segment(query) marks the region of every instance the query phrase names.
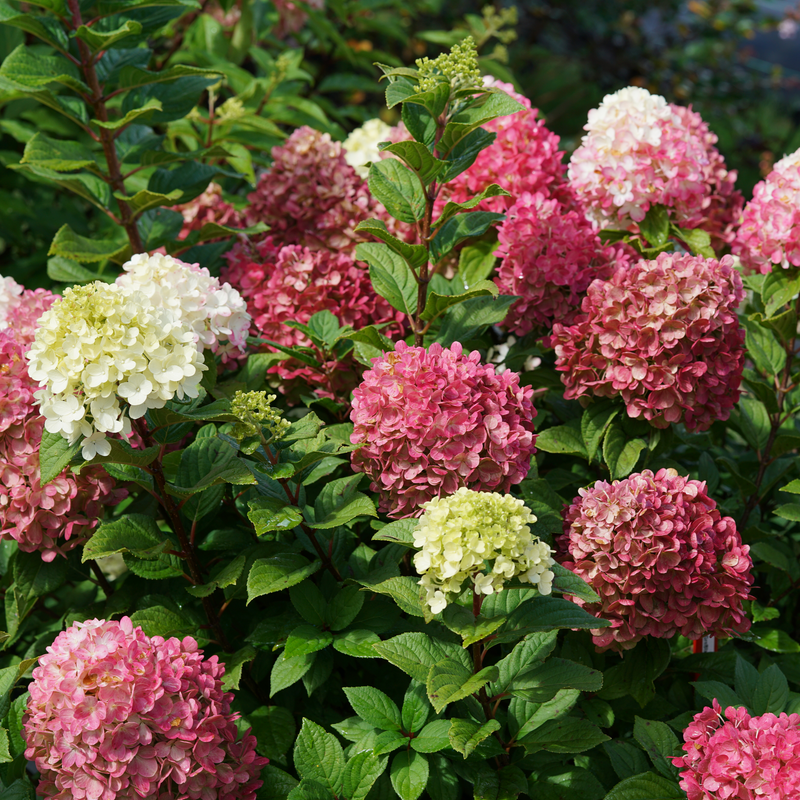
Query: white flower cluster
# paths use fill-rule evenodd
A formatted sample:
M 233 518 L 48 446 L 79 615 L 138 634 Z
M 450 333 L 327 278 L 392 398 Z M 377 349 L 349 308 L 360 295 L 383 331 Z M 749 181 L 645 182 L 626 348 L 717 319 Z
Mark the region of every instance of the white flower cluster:
M 8 326 L 5 320 L 10 309 L 16 303 L 16 299 L 23 293 L 23 287 L 12 278 L 0 276 L 0 330 L 4 329 Z
M 195 338 L 203 347 L 221 355 L 224 361 L 235 349 L 244 353 L 251 319 L 246 310 L 246 304 L 238 292 L 227 283 L 221 284 L 217 278 L 211 277 L 207 269 L 184 263 L 168 255 L 135 254 L 123 267 L 124 271 L 117 280 L 117 284 L 125 288 L 143 292 L 154 306 L 168 309 L 194 332 Z
M 463 487 L 451 496 L 432 499 L 423 505 L 424 512 L 414 532 L 414 546 L 421 549 L 414 556 L 414 566 L 422 577 L 419 583 L 425 591 L 427 603 L 434 614 L 443 611 L 449 600 L 459 595 L 466 580 L 471 579 L 477 593 L 486 595 L 502 591 L 504 582 L 516 576 L 520 581 L 536 585 L 541 595 L 550 594 L 554 575 L 550 568 L 553 564 L 550 546 L 533 537 L 528 526 L 537 520 L 520 499 L 492 492 L 477 492 Z
M 83 457 L 89 461 L 97 454 L 106 455 L 111 451 L 106 433 L 128 435 L 131 429 L 130 420 L 140 418 L 149 409 L 161 408 L 174 397 L 196 397 L 205 365 L 192 328 L 171 309 L 153 305 L 147 295 L 127 285 L 110 285 L 99 282 L 71 288 L 39 319 L 34 342 L 27 355 L 30 377 L 42 387 L 36 394 L 47 431 L 59 433 L 73 443 L 81 436 Z M 127 413 L 120 407 L 120 399 L 130 404 Z
M 367 164 L 381 159 L 382 155 L 378 147 L 380 143 L 387 141 L 392 128 L 377 117 L 368 121 L 362 126 L 352 131 L 344 141 L 342 145 L 345 152 L 345 160 L 356 172 L 362 179 L 366 180 L 369 172 Z

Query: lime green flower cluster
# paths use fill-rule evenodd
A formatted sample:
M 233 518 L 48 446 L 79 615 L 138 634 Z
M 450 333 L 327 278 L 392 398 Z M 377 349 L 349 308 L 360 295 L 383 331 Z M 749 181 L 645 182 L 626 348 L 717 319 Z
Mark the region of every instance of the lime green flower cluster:
M 449 53 L 444 53 L 432 60 L 427 57 L 417 59 L 416 64 L 419 70 L 419 92 L 432 91 L 444 79 L 449 82 L 454 90 L 474 88 L 479 89 L 483 88 L 482 80 L 477 58 L 477 50 L 473 36 L 468 36 L 459 43 L 455 44 Z
M 471 579 L 476 593 L 486 595 L 502 591 L 505 581 L 515 577 L 524 582 L 536 585 L 541 594 L 550 594 L 554 573 L 549 569 L 553 564 L 550 547 L 531 534 L 529 524 L 536 522 L 536 518 L 519 498 L 492 492 L 477 492 L 463 487 L 451 496 L 432 499 L 423 505 L 424 512 L 414 532 L 414 546 L 421 549 L 414 556 L 414 566 L 422 577 L 419 583 L 425 591 L 425 601 L 434 613 L 440 613 L 451 600 L 459 595 L 466 580 Z
M 238 440 L 258 435 L 264 427 L 270 432 L 269 440 L 279 440 L 286 432 L 290 426 L 289 422 L 281 417 L 280 411 L 272 407 L 272 402 L 276 399 L 276 395 L 268 395 L 262 391 L 244 392 L 236 391 L 231 402 L 231 412 L 238 420 L 234 427 L 233 436 Z

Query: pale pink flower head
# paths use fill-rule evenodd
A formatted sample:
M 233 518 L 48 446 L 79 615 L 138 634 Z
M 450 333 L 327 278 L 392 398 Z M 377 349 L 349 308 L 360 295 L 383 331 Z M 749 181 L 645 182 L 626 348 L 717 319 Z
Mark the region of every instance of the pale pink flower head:
M 17 302 L 19 297 L 23 291 L 23 287 L 12 278 L 0 276 L 0 331 L 7 326 L 5 319 L 9 311 Z
M 766 179 L 755 185 L 752 200 L 747 203 L 733 246 L 733 252 L 740 257 L 743 265 L 747 271 L 768 274 L 775 265 L 785 269 L 794 266 L 800 266 L 800 150 L 778 161 Z
M 642 220 L 653 205 L 659 204 L 671 209 L 673 221 L 686 228 L 705 227 L 709 216 L 714 218 L 711 233 L 724 240 L 728 241 L 738 198 L 731 185 L 736 174 L 725 171 L 724 162 L 714 147 L 715 138 L 695 112 L 668 104 L 664 98 L 639 87 L 628 87 L 605 97 L 599 107 L 590 111 L 582 141 L 571 157 L 568 170 L 570 184 L 586 208 L 587 214 L 598 226 L 627 229 Z M 720 215 L 719 203 L 732 207 Z
M 185 239 L 191 232 L 198 231 L 205 225 L 209 223 L 215 223 L 227 227 L 240 228 L 244 226 L 242 215 L 230 204 L 223 199 L 222 189 L 216 182 L 211 182 L 204 192 L 189 202 L 174 206 L 173 210 L 180 212 L 185 220 L 178 239 Z M 229 13 L 240 13 L 240 9 L 234 7 Z M 221 13 L 221 9 L 217 6 L 214 11 Z
M 591 631 L 597 649 L 628 650 L 644 637 L 670 638 L 678 633 L 694 640 L 705 635 L 720 637 L 748 631 L 751 624 L 741 604 L 749 598 L 752 562 L 748 546 L 743 544 L 732 517 L 722 517 L 713 500 L 707 496 L 706 483 L 678 475 L 674 469 L 661 469 L 655 474 L 648 469 L 612 483 L 598 481 L 592 487 L 582 490 L 565 512 L 564 533 L 560 538 L 561 563 L 585 580 L 600 597 L 599 602 L 590 604 L 577 598 L 573 599 L 589 612 L 613 625 Z
M 288 35 L 297 33 L 304 27 L 308 18 L 308 14 L 296 3 L 291 0 L 273 0 L 275 7 L 279 14 L 279 21 L 273 33 L 279 38 L 283 38 Z M 325 4 L 325 0 L 306 0 L 308 7 L 315 10 L 320 10 L 324 8 Z
M 119 621 L 92 620 L 75 624 L 57 636 L 34 670 L 23 728 L 27 758 L 34 761 L 41 775 L 37 791 L 42 797 L 81 800 L 140 800 L 144 798 L 183 798 L 187 800 L 254 800 L 262 782 L 258 776 L 267 759 L 256 755 L 256 739 L 249 732 L 239 739 L 236 723 L 239 715 L 230 711 L 233 695 L 223 691 L 221 679 L 226 669 L 215 656 L 206 659 L 193 638 L 148 637 L 125 616 Z
M 44 423 L 34 396 L 39 386 L 29 377 L 25 354 L 33 340 L 37 320 L 58 297 L 42 289 L 23 291 L 6 315 L 7 327 L 0 331 L 0 538 L 15 540 L 23 552 L 40 552 L 44 561 L 51 561 L 58 555 L 64 555 L 87 540 L 102 516 L 104 508 L 118 503 L 127 496 L 127 490 L 115 487 L 115 482 L 102 467 L 86 467 L 77 476 L 67 469 L 45 486 L 40 486 L 39 451 Z
M 530 194 L 525 191 L 510 209 L 498 232 L 500 246 L 496 254 L 502 258 L 495 282 L 502 293 L 521 297 L 511 307 L 502 326 L 520 337 L 535 329 L 551 329 L 553 322 L 570 323 L 579 311 L 581 300 L 594 278 L 609 278 L 615 267 L 629 264 L 631 258 L 620 246 L 603 245 L 592 225 L 581 211 L 540 193 Z
M 221 276 L 239 290 L 253 317 L 252 334 L 288 347 L 312 344 L 304 333 L 285 324 L 290 321 L 305 323 L 317 312 L 328 310 L 336 316 L 341 326 L 350 325 L 356 330 L 372 324 L 395 322 L 394 332 L 399 332 L 404 315 L 394 310 L 372 287 L 367 268 L 346 252 L 335 253 L 326 249 L 313 250 L 297 245 L 280 246 L 271 236 L 257 243 L 239 242 L 226 256 L 228 263 Z M 310 386 L 327 396 L 345 397 L 355 384 L 355 365 L 350 357 L 342 361 L 330 361 L 317 370 L 295 359 L 281 361 L 268 370 L 281 378 L 281 391 L 289 391 L 294 384 Z
M 556 369 L 561 371 L 567 400 L 582 397 L 622 397 L 632 418 L 642 417 L 659 429 L 682 421 L 689 430 L 707 430 L 715 420 L 726 420 L 738 399 L 745 354 L 744 333 L 735 311 L 745 296 L 741 279 L 729 255 L 719 261 L 686 254 L 660 253 L 655 261 L 642 260 L 631 267 L 618 268 L 609 280 L 595 280 L 590 286 L 581 306 L 582 312 L 571 326 L 555 323 L 550 341 L 556 352 Z
M 672 758 L 673 765 L 681 770 L 680 785 L 689 800 L 795 800 L 800 793 L 800 714 L 768 713 L 752 717 L 745 707 L 726 707 L 725 712 L 715 698 L 710 706 L 697 713 L 684 732 L 684 756 Z
M 244 211 L 248 225 L 263 222 L 270 226 L 270 234 L 279 244 L 308 246 L 313 249 L 352 250 L 357 242 L 364 239 L 354 230 L 358 223 L 376 214 L 379 206 L 371 196 L 366 184 L 346 161 L 341 143 L 332 140 L 330 134 L 318 132 L 306 125 L 294 130 L 285 143 L 272 149 L 273 164 L 260 178 L 255 191 L 248 196 L 251 205 Z
M 526 477 L 535 448 L 534 416 L 531 387 L 520 387 L 518 374 L 507 370 L 498 375 L 492 365 L 482 365 L 477 351 L 465 355 L 459 342 L 447 349 L 435 342 L 429 349 L 411 347 L 400 341 L 396 350 L 374 359 L 372 368 L 365 373 L 361 384 L 354 392 L 350 417 L 355 426 L 350 442 L 364 445 L 350 456 L 353 468 L 370 476 L 372 489 L 381 495 L 380 509 L 394 518 L 419 516 L 422 512 L 421 504 L 435 497 L 453 494 L 460 486 L 479 491 L 507 492 Z

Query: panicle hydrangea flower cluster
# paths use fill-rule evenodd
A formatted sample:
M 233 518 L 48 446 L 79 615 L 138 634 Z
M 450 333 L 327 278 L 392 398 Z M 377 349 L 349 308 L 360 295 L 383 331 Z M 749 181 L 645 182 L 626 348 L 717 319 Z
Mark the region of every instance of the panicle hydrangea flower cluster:
M 290 321 L 305 323 L 317 312 L 328 310 L 335 314 L 340 324 L 359 329 L 367 325 L 401 321 L 404 317 L 373 290 L 367 269 L 346 252 L 335 253 L 328 250 L 313 250 L 297 245 L 281 246 L 271 237 L 254 244 L 249 242 L 237 244 L 227 255 L 228 264 L 221 275 L 241 292 L 253 316 L 253 333 L 288 347 L 311 345 L 310 341 L 303 332 L 284 324 Z M 345 394 L 353 388 L 353 360 L 326 362 L 320 371 L 294 359 L 287 359 L 268 369 L 281 379 L 280 391 L 291 390 L 290 382 L 297 379 L 330 396 Z
M 0 330 L 4 329 L 7 325 L 5 319 L 9 311 L 15 304 L 23 291 L 23 287 L 12 278 L 0 276 Z
M 257 435 L 263 426 L 267 428 L 271 438 L 280 439 L 290 427 L 290 423 L 281 416 L 280 411 L 270 405 L 276 400 L 276 395 L 268 395 L 262 391 L 243 392 L 236 391 L 231 402 L 231 414 L 237 417 L 237 422 L 234 427 L 233 436 L 238 440 Z
M 372 490 L 380 493 L 380 509 L 394 518 L 419 516 L 421 504 L 433 498 L 454 493 L 462 486 L 479 490 L 506 491 L 526 477 L 535 448 L 533 417 L 537 415 L 532 403 L 532 388 L 519 386 L 519 375 L 509 370 L 497 375 L 493 365 L 482 365 L 477 351 L 465 355 L 459 342 L 447 349 L 435 342 L 427 351 L 421 347 L 411 347 L 400 341 L 396 350 L 374 359 L 372 368 L 365 373 L 361 384 L 354 392 L 350 417 L 355 426 L 350 442 L 365 445 L 351 453 L 352 469 L 370 476 Z
M 366 184 L 346 161 L 342 144 L 331 139 L 330 135 L 302 126 L 294 131 L 284 144 L 272 149 L 273 164 L 260 178 L 255 191 L 248 196 L 251 205 L 244 211 L 248 225 L 263 222 L 270 226 L 270 234 L 276 242 L 286 245 L 303 245 L 316 249 L 323 247 L 336 251 L 352 250 L 360 237 L 353 228 L 359 223 L 383 209 L 372 197 Z
M 27 758 L 34 761 L 41 774 L 38 791 L 44 798 L 73 798 L 77 800 L 138 800 L 142 798 L 174 798 L 178 800 L 254 800 L 261 783 L 258 773 L 267 760 L 255 754 L 256 738 L 248 733 L 240 739 L 230 705 L 234 695 L 223 692 L 221 679 L 226 669 L 216 656 L 205 659 L 194 638 L 148 637 L 125 616 L 119 621 L 92 620 L 75 624 L 57 636 L 34 670 L 23 727 Z
M 279 15 L 278 23 L 273 32 L 276 37 L 283 38 L 290 34 L 294 34 L 300 31 L 305 25 L 309 15 L 296 3 L 289 0 L 273 0 L 276 9 Z M 305 0 L 309 8 L 316 10 L 322 10 L 325 6 L 325 0 Z
M 571 185 L 583 203 L 590 218 L 601 227 L 630 227 L 632 223 L 641 221 L 653 204 L 660 204 L 672 209 L 674 221 L 689 229 L 703 225 L 710 205 L 723 197 L 732 174 L 719 175 L 725 164 L 710 139 L 708 130 L 692 113 L 679 112 L 662 97 L 639 87 L 627 87 L 605 97 L 599 107 L 590 111 L 582 142 L 570 159 L 568 174 Z M 726 196 L 735 202 L 734 192 Z
M 82 452 L 86 460 L 111 452 L 106 433 L 130 434 L 130 420 L 141 418 L 148 409 L 161 408 L 174 397 L 196 397 L 205 366 L 193 329 L 169 308 L 153 306 L 144 292 L 126 286 L 95 283 L 68 289 L 39 320 L 34 342 L 27 354 L 29 376 L 43 387 L 35 394 L 49 433 L 59 433 L 73 443 L 82 437 Z M 120 398 L 130 405 L 124 412 L 120 405 Z
M 580 210 L 563 206 L 558 200 L 538 192 L 534 194 L 524 192 L 510 209 L 498 232 L 500 246 L 496 254 L 502 258 L 495 282 L 502 293 L 521 297 L 510 308 L 502 326 L 521 337 L 535 328 L 549 330 L 555 321 L 568 325 L 579 311 L 581 301 L 590 283 L 596 278 L 609 278 L 615 266 L 628 266 L 630 258 L 623 248 L 612 245 L 603 245 L 592 225 Z
M 426 602 L 434 615 L 443 611 L 447 604 L 461 593 L 465 581 L 471 580 L 476 593 L 486 595 L 502 591 L 504 583 L 513 578 L 535 585 L 543 596 L 551 593 L 554 574 L 550 568 L 554 564 L 549 546 L 531 534 L 529 524 L 536 522 L 536 518 L 518 498 L 493 492 L 480 492 L 461 487 L 452 495 L 433 499 L 422 505 L 424 511 L 414 532 L 414 546 L 421 549 L 414 556 L 415 569 L 422 577 L 418 584 L 423 587 Z
M 23 552 L 40 552 L 44 561 L 48 562 L 85 542 L 102 514 L 103 507 L 116 504 L 128 494 L 125 490 L 115 488 L 114 480 L 101 468 L 86 468 L 77 476 L 66 470 L 45 486 L 40 485 L 39 451 L 44 425 L 35 400 L 36 385 L 28 375 L 25 354 L 33 339 L 36 321 L 56 300 L 56 296 L 42 289 L 21 292 L 6 315 L 7 328 L 0 330 L 0 538 L 15 540 Z
M 563 556 L 562 564 L 588 582 L 601 599 L 591 605 L 575 597 L 575 601 L 600 618 L 610 620 L 613 626 L 591 631 L 598 649 L 628 649 L 645 636 L 669 638 L 678 633 L 694 640 L 704 635 L 720 637 L 748 631 L 750 624 L 741 605 L 749 596 L 752 562 L 747 545 L 743 545 L 733 518 L 721 516 L 714 501 L 708 497 L 705 483 L 678 475 L 674 469 L 661 469 L 657 473 L 647 470 L 613 482 L 598 481 L 592 488 L 582 490 L 565 512 L 564 533 L 559 542 Z
M 115 282 L 127 290 L 141 291 L 153 306 L 169 310 L 185 325 L 192 329 L 197 344 L 221 356 L 223 361 L 245 352 L 251 319 L 243 299 L 231 285 L 211 276 L 208 270 L 195 264 L 187 264 L 167 255 L 136 254 L 123 267 L 124 271 Z
M 800 265 L 800 150 L 778 161 L 766 179 L 755 185 L 752 199 L 745 207 L 732 249 L 740 257 L 745 270 L 767 274 L 776 266 L 787 268 Z
M 557 355 L 556 368 L 562 372 L 566 398 L 619 396 L 625 401 L 629 417 L 643 417 L 658 429 L 682 421 L 689 430 L 707 430 L 715 420 L 726 420 L 738 398 L 745 355 L 744 334 L 735 311 L 745 296 L 740 276 L 733 268 L 733 258 L 727 255 L 720 261 L 689 255 L 659 254 L 655 261 L 642 260 L 631 267 L 618 268 L 609 281 L 594 280 L 582 302 L 582 312 L 570 327 L 555 323 L 550 341 Z
M 378 146 L 379 144 L 390 140 L 393 128 L 378 118 L 373 118 L 351 132 L 342 144 L 345 160 L 355 171 L 362 180 L 366 180 L 369 172 L 368 164 L 384 157 Z
M 689 800 L 795 800 L 800 789 L 800 714 L 768 713 L 752 717 L 744 707 L 727 707 L 724 712 L 715 698 L 711 706 L 699 712 L 684 732 L 684 756 L 672 758 L 673 765 L 680 769 L 680 786 L 687 794 Z
M 449 82 L 454 90 L 460 90 L 470 88 L 478 88 L 483 84 L 477 58 L 478 54 L 473 36 L 468 36 L 451 47 L 450 51 L 441 54 L 431 61 L 427 56 L 416 60 L 416 65 L 419 71 L 419 80 L 418 91 L 423 92 L 432 91 L 442 82 L 442 78 Z
M 192 231 L 198 231 L 205 225 L 209 223 L 216 223 L 224 226 L 238 228 L 243 226 L 242 216 L 239 211 L 223 199 L 222 188 L 215 182 L 211 182 L 204 192 L 189 202 L 174 206 L 173 210 L 177 211 L 183 215 L 184 223 L 178 239 L 185 239 Z M 238 8 L 231 9 L 240 13 Z

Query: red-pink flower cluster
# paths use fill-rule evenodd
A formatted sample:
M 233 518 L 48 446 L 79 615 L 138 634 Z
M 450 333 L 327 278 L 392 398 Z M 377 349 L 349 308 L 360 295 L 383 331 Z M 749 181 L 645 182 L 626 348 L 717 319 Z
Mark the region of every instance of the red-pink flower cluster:
M 755 186 L 752 200 L 745 206 L 742 221 L 733 244 L 733 252 L 740 257 L 744 267 L 751 272 L 769 273 L 774 265 L 784 268 L 800 265 L 800 150 L 778 161 L 766 179 Z
M 270 234 L 279 244 L 301 245 L 316 249 L 324 247 L 337 251 L 352 250 L 361 237 L 353 230 L 358 223 L 376 214 L 379 206 L 372 198 L 366 184 L 346 161 L 341 143 L 333 141 L 329 135 L 303 126 L 294 131 L 284 144 L 272 149 L 273 165 L 261 176 L 255 191 L 248 196 L 251 205 L 244 211 L 248 225 L 264 222 L 270 226 Z
M 215 655 L 205 660 L 194 639 L 148 637 L 125 616 L 119 621 L 93 620 L 75 624 L 57 636 L 34 670 L 23 727 L 27 759 L 34 760 L 41 775 L 38 791 L 44 798 L 73 798 L 77 800 L 139 800 L 143 798 L 173 798 L 177 800 L 253 800 L 262 783 L 258 773 L 267 760 L 255 754 L 256 739 L 248 733 L 240 739 L 230 705 L 234 695 L 224 692 L 220 681 L 226 670 Z
M 628 87 L 605 97 L 599 107 L 590 111 L 582 142 L 571 157 L 568 172 L 570 183 L 584 204 L 591 219 L 602 227 L 630 227 L 643 219 L 653 205 L 660 204 L 672 210 L 672 220 L 686 228 L 711 227 L 710 232 L 728 242 L 731 237 L 730 224 L 735 222 L 741 198 L 732 188 L 737 174 L 726 170 L 722 157 L 714 146 L 716 139 L 696 112 L 668 104 L 664 98 L 637 87 Z
M 681 476 L 673 469 L 661 469 L 654 475 L 650 469 L 613 482 L 598 481 L 592 488 L 582 490 L 565 512 L 564 535 L 559 538 L 563 565 L 584 579 L 600 597 L 599 602 L 590 604 L 574 599 L 597 617 L 611 621 L 613 626 L 592 630 L 594 642 L 599 649 L 627 650 L 646 635 L 667 639 L 678 633 L 695 640 L 703 635 L 722 636 L 745 632 L 751 627 L 741 603 L 749 597 L 752 562 L 747 545 L 743 545 L 733 518 L 721 516 L 714 501 L 707 495 L 705 483 Z
M 8 327 L 0 330 L 0 538 L 14 539 L 23 552 L 40 551 L 44 561 L 50 561 L 86 541 L 102 513 L 103 507 L 119 503 L 128 493 L 123 489 L 116 489 L 114 481 L 102 467 L 89 467 L 75 475 L 66 470 L 45 486 L 40 486 L 39 451 L 45 419 L 39 414 L 34 395 L 38 388 L 28 375 L 25 353 L 32 342 L 36 321 L 54 302 L 56 296 L 42 289 L 23 292 L 9 309 L 5 318 Z
M 279 20 L 274 32 L 278 38 L 283 38 L 288 34 L 298 33 L 304 26 L 308 17 L 307 13 L 296 3 L 289 0 L 273 0 L 275 7 L 279 14 Z M 325 4 L 325 0 L 306 0 L 308 7 L 312 9 L 319 10 L 323 9 Z
M 452 494 L 461 486 L 476 490 L 506 492 L 526 477 L 535 448 L 534 416 L 531 387 L 520 387 L 518 374 L 507 370 L 498 375 L 492 365 L 482 365 L 477 351 L 465 356 L 458 342 L 447 349 L 435 342 L 427 351 L 421 347 L 411 347 L 400 341 L 396 350 L 375 359 L 355 392 L 350 416 L 355 428 L 350 442 L 364 445 L 351 455 L 352 468 L 371 477 L 373 490 L 380 494 L 382 511 L 396 518 L 421 515 L 421 504 L 435 497 Z
M 230 204 L 224 201 L 221 187 L 213 181 L 202 194 L 190 201 L 173 207 L 173 210 L 180 212 L 185 220 L 178 238 L 185 239 L 192 231 L 198 231 L 205 225 L 209 223 L 216 223 L 223 226 L 238 228 L 245 226 L 241 214 Z
M 684 732 L 684 756 L 672 758 L 673 765 L 682 769 L 680 786 L 687 794 L 688 800 L 795 800 L 800 794 L 800 714 L 768 713 L 752 717 L 744 707 L 727 707 L 723 713 L 719 702 L 714 698 L 712 705 L 699 712 Z
M 573 326 L 555 324 L 550 341 L 555 350 L 567 400 L 585 396 L 622 397 L 630 417 L 643 417 L 658 429 L 683 420 L 689 430 L 707 430 L 715 420 L 726 420 L 738 398 L 745 355 L 744 334 L 735 311 L 745 296 L 740 276 L 733 268 L 733 257 L 727 256 L 720 261 L 693 256 L 662 253 L 653 261 L 642 260 L 631 267 L 618 268 L 610 279 L 592 282 Z
M 506 219 L 499 228 L 499 249 L 496 254 L 502 258 L 495 282 L 502 293 L 521 297 L 511 307 L 502 325 L 517 336 L 525 335 L 533 329 L 549 329 L 555 321 L 568 325 L 579 311 L 581 300 L 594 278 L 608 278 L 616 265 L 628 266 L 630 256 L 619 246 L 603 245 L 593 227 L 580 210 L 563 206 L 558 200 L 539 193 L 532 194 L 524 192 L 508 212 Z
M 328 250 L 313 250 L 296 245 L 281 246 L 270 236 L 256 244 L 249 242 L 237 244 L 227 256 L 228 266 L 222 270 L 222 278 L 238 289 L 253 317 L 253 333 L 288 347 L 297 345 L 308 346 L 312 344 L 303 332 L 284 324 L 290 321 L 305 323 L 317 312 L 329 309 L 338 319 L 341 326 L 349 325 L 356 329 L 372 324 L 401 321 L 404 317 L 373 291 L 367 269 L 346 252 L 335 253 Z M 324 395 L 340 396 L 353 389 L 355 376 L 352 358 L 345 361 L 330 360 L 319 370 L 291 358 L 270 368 L 269 372 L 276 374 L 285 382 L 298 378 Z M 282 385 L 281 390 L 286 391 L 290 386 Z

